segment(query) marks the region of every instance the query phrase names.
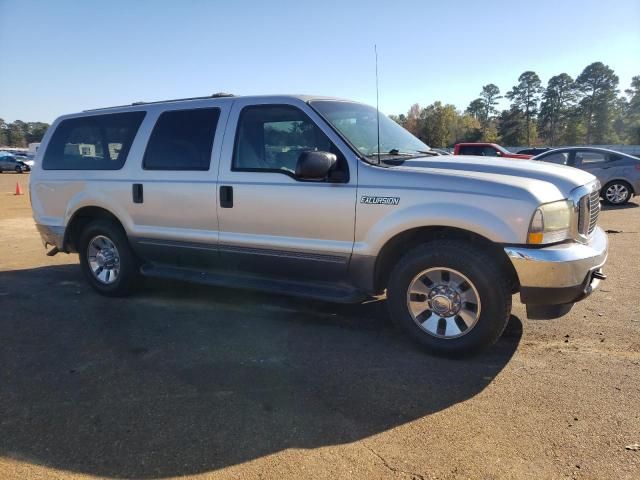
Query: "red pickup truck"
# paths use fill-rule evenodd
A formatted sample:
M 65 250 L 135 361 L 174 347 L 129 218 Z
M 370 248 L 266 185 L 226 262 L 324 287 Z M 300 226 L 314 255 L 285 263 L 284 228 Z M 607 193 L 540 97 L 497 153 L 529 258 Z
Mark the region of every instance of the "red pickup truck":
M 493 143 L 460 143 L 455 145 L 454 150 L 454 155 L 462 155 L 485 156 L 499 157 L 521 159 L 529 159 L 533 157 L 532 155 L 518 154 L 510 152 L 501 146 Z

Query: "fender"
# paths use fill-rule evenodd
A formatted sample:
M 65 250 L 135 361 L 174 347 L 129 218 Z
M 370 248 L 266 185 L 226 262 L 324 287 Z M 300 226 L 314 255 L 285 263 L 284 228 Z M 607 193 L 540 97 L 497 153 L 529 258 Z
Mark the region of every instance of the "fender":
M 496 243 L 522 243 L 527 230 L 532 212 L 519 202 L 515 201 L 511 208 L 515 213 L 522 209 L 522 213 L 517 216 L 520 220 L 514 228 L 494 213 L 477 207 L 464 204 L 436 203 L 415 204 L 407 208 L 395 210 L 384 216 L 369 229 L 361 240 L 355 242 L 353 255 L 377 256 L 385 244 L 391 239 L 397 235 L 408 230 L 421 227 L 450 227 L 468 231 L 486 238 Z
M 133 226 L 133 222 L 131 218 L 124 209 L 111 199 L 111 200 L 101 191 L 97 190 L 93 192 L 89 192 L 83 189 L 70 198 L 65 212 L 64 221 L 65 230 L 77 212 L 84 207 L 99 207 L 113 214 L 119 221 L 127 233 L 131 232 Z

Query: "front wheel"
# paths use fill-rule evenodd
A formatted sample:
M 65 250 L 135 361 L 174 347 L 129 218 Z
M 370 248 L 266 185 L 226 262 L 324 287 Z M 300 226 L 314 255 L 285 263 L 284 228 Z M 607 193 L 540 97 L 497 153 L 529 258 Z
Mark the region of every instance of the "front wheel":
M 511 309 L 511 292 L 507 276 L 499 267 L 494 257 L 469 242 L 459 241 L 432 241 L 416 248 L 403 256 L 391 273 L 387 290 L 388 306 L 393 320 L 432 353 L 449 356 L 462 356 L 474 353 L 491 345 L 499 338 L 507 324 Z
M 603 195 L 603 200 L 610 205 L 622 205 L 627 203 L 631 197 L 631 189 L 630 185 L 623 181 L 614 181 L 604 185 L 606 186 L 602 189 Z
M 18 166 L 15 167 L 15 172 L 21 174 L 23 173 L 23 171 L 22 167 Z
M 100 219 L 92 221 L 81 232 L 78 250 L 81 268 L 86 278 L 93 288 L 103 295 L 112 296 L 122 296 L 127 295 L 132 291 L 138 275 L 138 262 L 129 244 L 125 233 L 119 225 L 112 221 Z

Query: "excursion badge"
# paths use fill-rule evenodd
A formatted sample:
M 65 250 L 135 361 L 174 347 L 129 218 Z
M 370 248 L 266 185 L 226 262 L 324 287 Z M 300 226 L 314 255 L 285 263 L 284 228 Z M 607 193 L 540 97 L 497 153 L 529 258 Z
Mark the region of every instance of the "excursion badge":
M 400 197 L 389 197 L 371 196 L 363 195 L 360 199 L 360 203 L 366 204 L 381 205 L 399 205 Z

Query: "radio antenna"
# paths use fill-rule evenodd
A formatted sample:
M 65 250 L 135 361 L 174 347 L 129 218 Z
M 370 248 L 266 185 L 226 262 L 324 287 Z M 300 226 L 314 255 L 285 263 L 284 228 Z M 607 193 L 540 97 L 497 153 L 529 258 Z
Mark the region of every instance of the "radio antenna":
M 380 121 L 379 102 L 379 98 L 378 75 L 378 61 L 377 46 L 378 45 L 374 44 L 375 60 L 375 67 L 376 89 L 376 104 L 377 126 L 377 141 L 378 159 L 378 163 L 380 163 L 381 154 L 380 149 Z

